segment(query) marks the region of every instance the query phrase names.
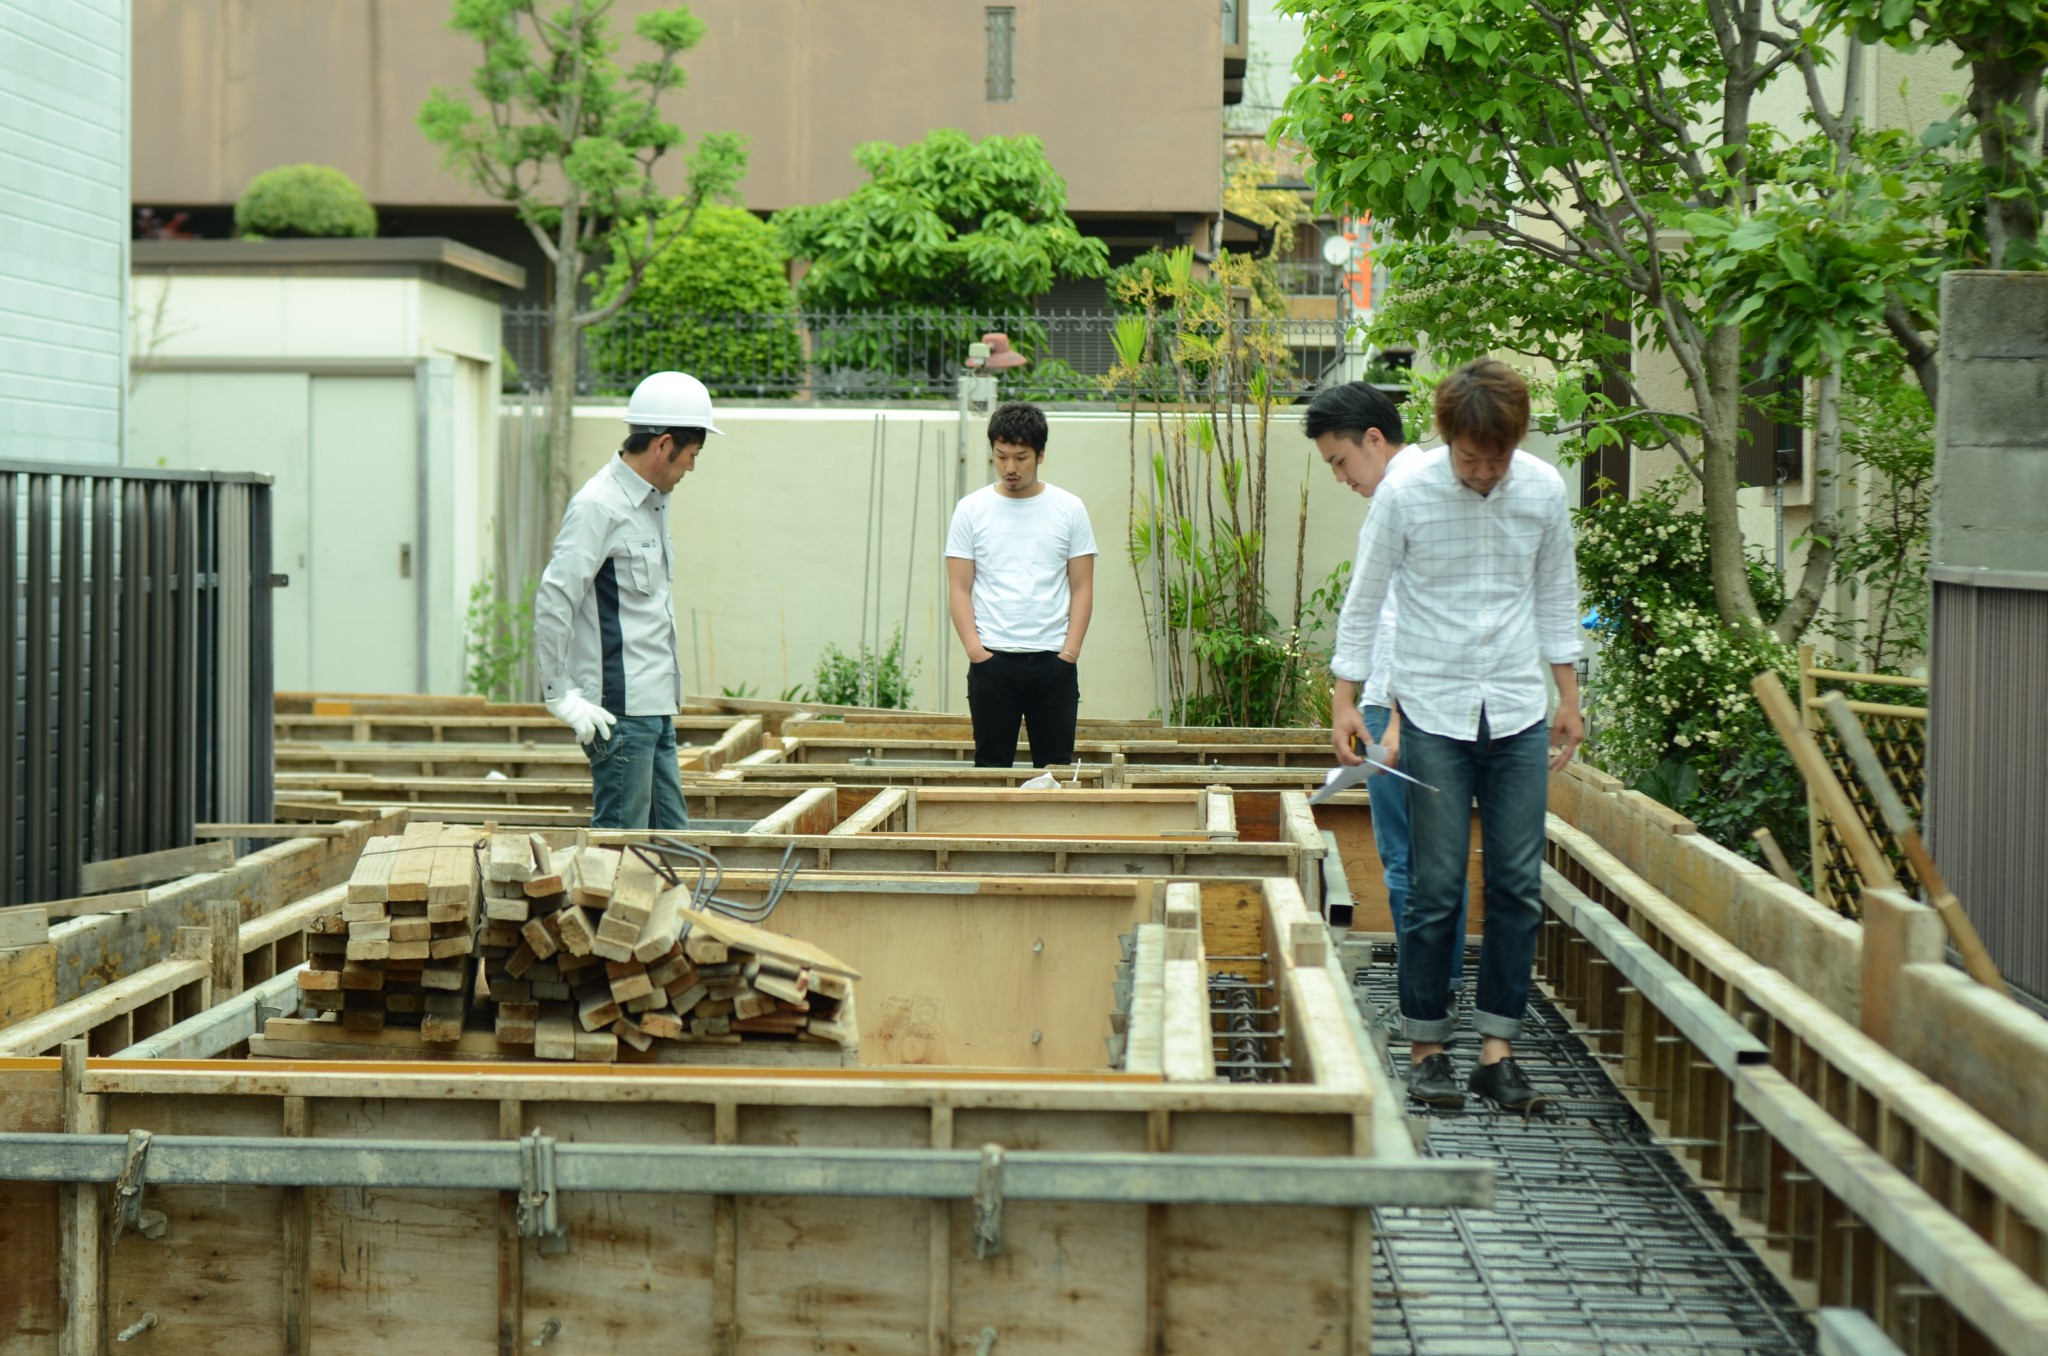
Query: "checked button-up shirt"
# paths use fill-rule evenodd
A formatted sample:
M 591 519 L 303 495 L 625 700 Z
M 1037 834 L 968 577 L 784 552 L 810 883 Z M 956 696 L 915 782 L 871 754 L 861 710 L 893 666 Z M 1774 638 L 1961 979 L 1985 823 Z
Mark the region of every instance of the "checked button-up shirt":
M 616 455 L 571 498 L 534 600 L 534 652 L 545 699 L 553 702 L 573 686 L 615 716 L 673 716 L 680 707 L 681 683 L 672 600 L 672 566 L 666 505 L 668 499 Z
M 1482 710 L 1493 738 L 1517 734 L 1546 719 L 1549 698 L 1543 664 L 1573 663 L 1582 655 L 1578 591 L 1569 508 L 1563 479 L 1552 466 L 1521 450 L 1514 452 L 1507 475 L 1485 496 L 1464 487 L 1451 468 L 1448 449 L 1439 448 L 1397 463 L 1380 486 L 1361 536 L 1358 561 L 1340 615 L 1331 668 L 1338 678 L 1364 682 L 1374 673 L 1380 645 L 1391 644 L 1386 683 L 1405 720 L 1439 737 L 1475 741 Z M 1391 591 L 1398 620 L 1391 628 L 1382 627 L 1382 605 Z

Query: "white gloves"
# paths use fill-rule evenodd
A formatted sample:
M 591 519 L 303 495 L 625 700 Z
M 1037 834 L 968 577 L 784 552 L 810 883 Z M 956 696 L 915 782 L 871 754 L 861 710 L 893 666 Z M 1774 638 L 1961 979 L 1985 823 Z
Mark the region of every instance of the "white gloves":
M 588 700 L 578 688 L 570 688 L 559 699 L 545 703 L 549 712 L 572 728 L 579 744 L 588 744 L 596 740 L 608 740 L 617 718 L 599 705 Z

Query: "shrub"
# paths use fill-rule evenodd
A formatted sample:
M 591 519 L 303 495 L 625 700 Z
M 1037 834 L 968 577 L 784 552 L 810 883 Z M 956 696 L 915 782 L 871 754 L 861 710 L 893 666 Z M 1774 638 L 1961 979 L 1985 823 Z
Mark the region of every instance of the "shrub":
M 1599 666 L 1587 703 L 1592 732 L 1588 761 L 1695 820 L 1703 834 L 1755 861 L 1761 856 L 1750 834 L 1766 826 L 1801 867 L 1807 844 L 1804 789 L 1787 750 L 1748 689 L 1751 677 L 1772 668 L 1796 688 L 1796 653 L 1759 627 L 1746 631 L 1723 625 L 1716 610 L 1707 562 L 1705 513 L 1678 509 L 1685 483 L 1676 477 L 1629 497 L 1606 495 L 1578 513 L 1577 558 L 1585 596 L 1600 638 Z M 1782 606 L 1782 581 L 1768 562 L 1750 559 L 1751 592 L 1765 616 Z
M 784 395 L 803 373 L 802 345 L 794 317 L 794 296 L 786 280 L 787 258 L 772 228 L 741 208 L 708 203 L 698 208 L 688 230 L 646 268 L 628 309 L 619 319 L 591 330 L 588 343 L 594 370 L 630 385 L 647 372 L 670 369 L 687 371 L 704 381 L 714 395 Z M 625 288 L 629 267 L 616 249 L 597 281 L 596 304 L 608 305 Z M 658 233 L 675 230 L 680 202 L 655 224 Z M 625 223 L 621 232 L 645 233 L 643 220 Z
M 906 671 L 903 662 L 903 639 L 900 627 L 894 634 L 887 648 L 878 654 L 864 645 L 857 657 L 847 654 L 834 644 L 828 644 L 820 658 L 808 699 L 824 704 L 906 709 L 910 703 L 910 684 L 921 667 L 921 662 L 912 663 Z
M 238 234 L 247 239 L 304 237 L 319 238 L 369 238 L 377 235 L 377 214 L 359 187 L 341 170 L 313 163 L 276 167 L 253 178 L 234 207 L 234 219 Z

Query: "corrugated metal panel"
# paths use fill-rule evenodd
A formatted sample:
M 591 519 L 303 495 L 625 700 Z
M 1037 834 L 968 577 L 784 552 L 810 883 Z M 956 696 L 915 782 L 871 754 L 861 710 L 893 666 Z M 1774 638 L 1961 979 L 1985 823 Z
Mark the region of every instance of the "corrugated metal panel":
M 2048 576 L 1993 575 L 1936 567 L 1933 588 L 1927 819 L 1930 848 L 2008 981 L 2037 997 L 2048 996 Z
M 82 863 L 190 843 L 196 820 L 266 821 L 271 813 L 269 487 L 267 478 L 0 462 L 0 635 L 12 641 L 0 656 L 0 905 L 75 895 Z

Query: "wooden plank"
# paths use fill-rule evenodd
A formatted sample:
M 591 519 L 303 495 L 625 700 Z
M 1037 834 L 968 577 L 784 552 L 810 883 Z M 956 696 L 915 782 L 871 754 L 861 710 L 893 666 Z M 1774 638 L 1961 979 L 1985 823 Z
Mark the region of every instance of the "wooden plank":
M 42 907 L 30 905 L 0 909 L 0 951 L 44 944 L 48 941 L 49 916 Z
M 891 787 L 879 791 L 830 830 L 831 835 L 836 837 L 867 833 L 887 824 L 908 806 L 911 793 L 907 787 Z
M 407 826 L 397 847 L 387 886 L 387 899 L 396 902 L 426 902 L 440 840 L 441 826 L 427 823 L 412 823 Z
M 800 940 L 715 913 L 684 908 L 681 912 L 693 934 L 702 933 L 730 947 L 790 960 L 800 965 L 855 979 L 859 978 L 860 971 L 820 948 Z
M 70 1183 L 60 1187 L 62 1234 L 58 1249 L 59 1290 L 66 1316 L 57 1347 L 61 1356 L 101 1356 L 106 1349 L 103 1233 L 106 1188 L 96 1184 Z M 65 1042 L 61 1055 L 65 1091 L 63 1129 L 67 1134 L 92 1135 L 102 1132 L 103 1101 L 82 1091 L 87 1059 L 87 1042 L 75 1039 Z
M 226 870 L 234 865 L 235 857 L 231 846 L 222 841 L 87 863 L 80 868 L 80 889 L 89 894 L 108 893 L 204 872 Z
M 683 911 L 692 894 L 690 886 L 678 886 L 663 891 L 656 899 L 654 907 L 633 949 L 633 958 L 645 963 L 654 962 L 667 955 L 677 943 L 684 920 Z
M 205 822 L 194 825 L 194 837 L 200 839 L 282 839 L 344 836 L 348 831 L 345 826 L 332 824 L 276 823 L 227 823 Z
M 103 895 L 80 897 L 0 908 L 0 918 L 19 912 L 23 914 L 39 913 L 49 922 L 96 914 L 125 912 L 143 907 L 150 902 L 149 890 L 138 890 Z
M 210 945 L 201 959 L 184 958 L 166 961 L 0 1031 L 0 1056 L 38 1056 L 65 1041 L 85 1035 L 99 1025 L 187 985 L 205 982 L 211 970 Z M 197 933 L 204 939 L 203 929 L 180 930 Z

